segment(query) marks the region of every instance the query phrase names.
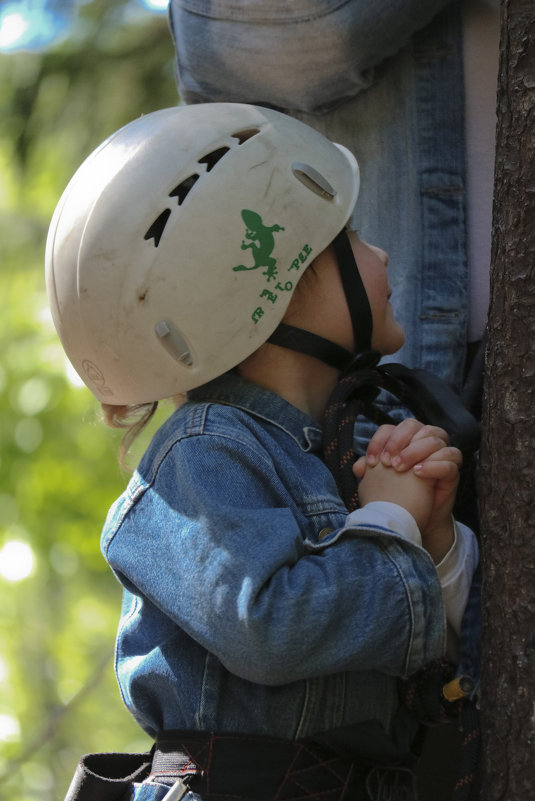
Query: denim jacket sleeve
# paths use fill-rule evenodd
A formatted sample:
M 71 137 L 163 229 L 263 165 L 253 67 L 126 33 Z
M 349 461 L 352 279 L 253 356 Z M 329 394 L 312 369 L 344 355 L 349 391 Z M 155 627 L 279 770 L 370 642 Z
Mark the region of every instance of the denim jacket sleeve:
M 395 676 L 407 676 L 444 652 L 445 625 L 440 586 L 435 568 L 427 552 L 382 526 L 344 527 L 345 514 L 329 512 L 331 499 L 322 500 L 320 485 L 327 469 L 315 455 L 306 454 L 314 463 L 306 480 L 313 497 L 305 515 L 295 499 L 301 490 L 289 489 L 265 450 L 255 445 L 254 438 L 216 434 L 182 438 L 171 447 L 152 474 L 136 478 L 129 491 L 112 510 L 103 537 L 103 552 L 120 579 L 132 591 L 144 595 L 204 648 L 216 655 L 231 673 L 254 682 L 275 685 L 313 676 L 349 670 L 375 670 Z M 329 515 L 336 527 L 324 528 Z
M 400 50 L 414 33 L 432 20 L 451 0 L 355 0 L 172 0 L 169 10 L 171 27 L 176 46 L 179 84 L 182 96 L 190 103 L 205 100 L 268 103 L 282 108 L 313 112 L 322 112 L 367 88 L 373 80 L 373 68 Z

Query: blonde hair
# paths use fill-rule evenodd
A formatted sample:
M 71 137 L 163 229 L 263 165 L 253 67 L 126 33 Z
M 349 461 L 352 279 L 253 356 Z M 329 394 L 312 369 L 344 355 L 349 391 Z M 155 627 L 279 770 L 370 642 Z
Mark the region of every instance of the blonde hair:
M 149 403 L 129 405 L 116 405 L 104 403 L 101 404 L 104 422 L 110 427 L 115 428 L 125 429 L 125 433 L 121 441 L 119 453 L 119 462 L 122 468 L 131 471 L 131 468 L 127 464 L 127 459 L 129 451 L 134 441 L 147 425 L 154 415 L 158 407 L 158 401 Z

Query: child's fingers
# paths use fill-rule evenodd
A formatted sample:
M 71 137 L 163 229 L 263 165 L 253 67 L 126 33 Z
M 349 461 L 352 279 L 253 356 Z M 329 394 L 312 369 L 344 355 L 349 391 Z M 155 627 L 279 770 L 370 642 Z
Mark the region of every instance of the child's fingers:
M 441 440 L 445 445 L 449 445 L 450 438 L 446 430 L 438 426 L 428 425 L 421 425 L 421 427 L 414 435 L 413 439 L 420 439 L 429 437 L 433 437 Z
M 397 469 L 408 469 L 417 461 L 425 458 L 428 454 L 449 444 L 448 434 L 442 429 L 436 426 L 425 425 L 414 419 L 408 418 L 397 426 L 384 446 L 381 459 L 384 464 L 393 466 Z M 416 443 L 423 443 L 424 439 L 427 444 L 421 444 L 415 455 L 406 450 Z
M 391 464 L 397 471 L 405 471 L 435 454 L 444 451 L 448 446 L 444 439 L 440 438 L 440 429 L 437 434 L 432 433 L 422 438 L 414 437 L 407 447 L 403 449 L 400 453 L 392 457 Z M 443 458 L 449 458 L 447 455 Z
M 424 459 L 431 453 L 443 447 L 449 443 L 449 437 L 445 430 L 436 426 L 425 425 L 413 418 L 407 418 L 397 425 L 381 425 L 370 441 L 366 455 L 369 465 L 374 466 L 380 461 L 386 466 L 393 466 L 400 470 L 406 470 L 413 466 L 416 462 Z M 412 445 L 418 443 L 417 447 L 412 449 Z
M 427 461 L 417 465 L 413 468 L 416 475 L 421 478 L 439 480 L 451 482 L 456 481 L 459 476 L 459 470 L 457 465 L 449 461 Z
M 367 451 L 367 456 L 369 464 L 373 466 L 380 460 L 386 466 L 390 466 L 392 457 L 400 453 L 411 441 L 417 432 L 422 428 L 423 424 L 416 420 L 411 418 L 407 418 L 397 425 L 385 425 L 380 427 L 370 442 Z
M 383 451 L 385 446 L 396 427 L 395 425 L 386 424 L 379 427 L 372 437 L 368 445 L 366 453 L 366 457 L 370 466 L 375 466 L 379 460 L 380 455 Z
M 462 464 L 462 454 L 457 448 L 451 447 L 445 447 L 431 455 L 423 461 L 414 466 L 414 471 L 419 477 L 429 479 L 453 481 L 457 480 L 459 475 L 459 471 Z
M 384 464 L 390 465 L 392 457 L 393 457 L 401 452 L 412 440 L 424 425 L 416 420 L 408 417 L 396 426 L 395 426 L 388 439 L 384 444 L 383 451 L 381 458 Z
M 414 468 L 414 473 L 417 478 L 426 479 L 425 483 L 431 482 L 434 487 L 434 510 L 432 516 L 436 525 L 439 515 L 443 518 L 451 514 L 459 481 L 459 467 L 456 463 L 449 461 L 438 461 L 428 460 Z
M 449 461 L 461 467 L 463 460 L 463 456 L 461 451 L 456 447 L 447 445 L 430 454 L 425 461 Z

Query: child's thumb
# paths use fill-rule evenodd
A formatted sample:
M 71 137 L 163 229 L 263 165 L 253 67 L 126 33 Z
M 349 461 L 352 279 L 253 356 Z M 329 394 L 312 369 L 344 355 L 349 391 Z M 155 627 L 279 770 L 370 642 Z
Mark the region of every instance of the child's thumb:
M 366 460 L 366 456 L 361 456 L 353 465 L 353 473 L 358 479 L 362 479 L 365 473 L 366 469 L 367 462 Z

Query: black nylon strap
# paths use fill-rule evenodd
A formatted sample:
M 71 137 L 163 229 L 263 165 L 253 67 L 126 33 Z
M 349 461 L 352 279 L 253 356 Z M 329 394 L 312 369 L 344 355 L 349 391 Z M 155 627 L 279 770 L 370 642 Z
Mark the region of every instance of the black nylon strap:
M 64 801 L 122 801 L 131 789 L 133 782 L 141 782 L 148 776 L 152 758 L 150 753 L 97 753 L 84 755 L 79 763 Z
M 353 801 L 365 801 L 364 780 L 371 767 L 340 756 L 333 751 L 317 744 L 304 741 L 291 741 L 268 737 L 242 734 L 169 731 L 158 735 L 151 773 L 155 778 L 171 781 L 181 778 L 195 792 L 199 793 L 205 801 L 217 801 L 222 798 L 234 798 L 238 801 L 289 801 L 299 799 L 313 801 L 342 801 L 348 789 Z
M 343 229 L 332 242 L 336 255 L 340 274 L 346 297 L 349 310 L 351 317 L 354 337 L 355 353 L 365 352 L 371 350 L 371 346 L 373 327 L 373 322 L 371 310 L 368 298 L 354 255 L 347 231 Z
M 370 352 L 373 327 L 372 315 L 366 291 L 357 266 L 347 231 L 343 229 L 333 242 L 340 275 L 352 323 L 355 350 L 357 354 Z M 285 323 L 281 323 L 266 342 L 317 358 L 337 370 L 346 370 L 354 357 L 352 353 L 341 346 L 316 334 Z
M 478 422 L 465 406 L 460 398 L 443 379 L 428 371 L 421 369 L 412 369 L 398 363 L 386 363 L 377 368 L 380 378 L 377 385 L 389 391 L 402 401 L 416 418 L 423 422 L 444 428 L 450 436 L 451 444 L 462 451 L 465 458 L 469 458 L 479 447 L 480 435 L 480 427 Z
M 319 359 L 335 369 L 344 370 L 351 362 L 353 357 L 351 353 L 343 347 L 316 334 L 281 322 L 267 341 L 272 344 L 287 348 Z
M 463 405 L 460 399 L 443 380 L 427 371 L 410 369 L 401 364 L 393 363 L 374 366 L 372 358 L 367 365 L 364 360 L 355 359 L 355 369 L 344 374 L 333 390 L 324 414 L 323 425 L 323 453 L 325 462 L 334 476 L 341 496 L 350 511 L 358 507 L 357 481 L 351 469 L 356 458 L 354 446 L 354 428 L 357 417 L 362 416 L 378 425 L 388 422 L 395 422 L 374 402 L 379 391 L 383 389 L 392 395 L 415 417 L 424 423 L 441 427 L 449 433 L 451 444 L 462 451 L 465 462 L 461 476 L 468 476 L 475 453 L 479 445 L 480 430 L 478 422 Z M 463 480 L 457 496 L 462 497 Z

